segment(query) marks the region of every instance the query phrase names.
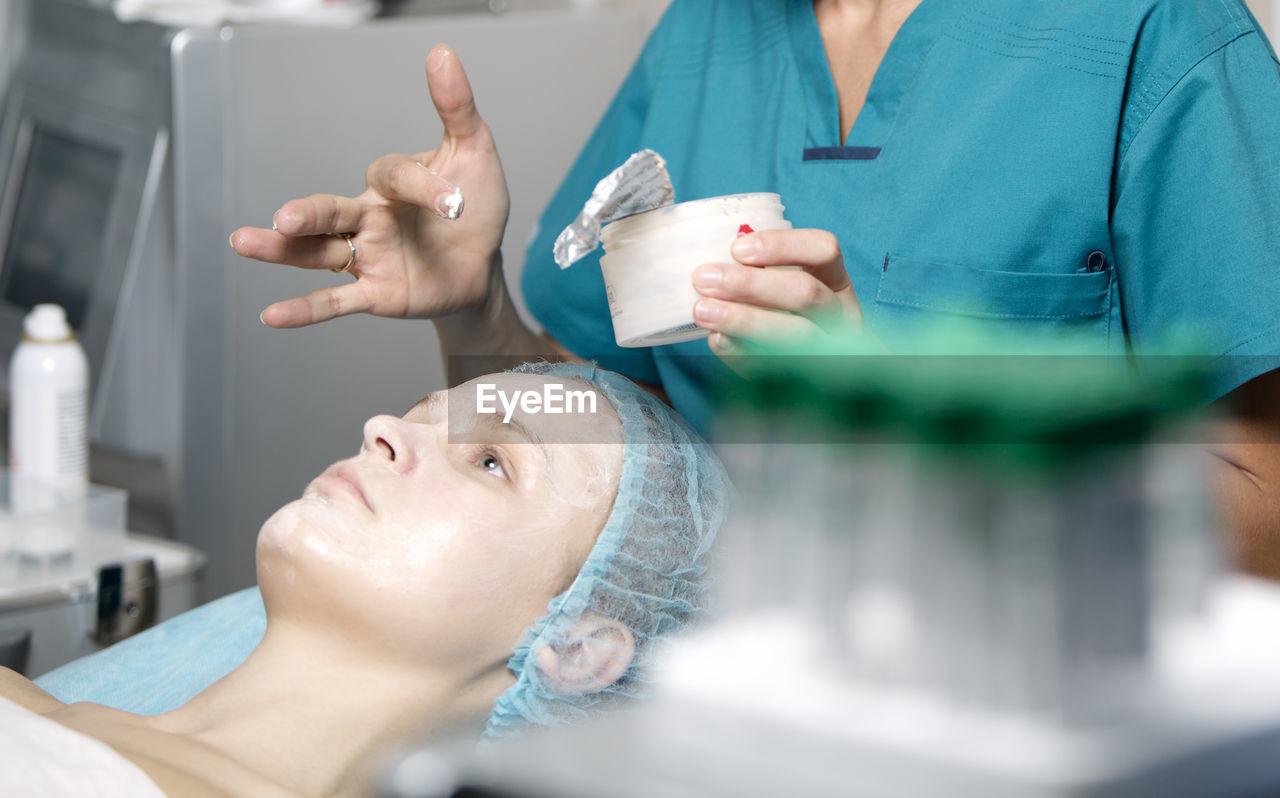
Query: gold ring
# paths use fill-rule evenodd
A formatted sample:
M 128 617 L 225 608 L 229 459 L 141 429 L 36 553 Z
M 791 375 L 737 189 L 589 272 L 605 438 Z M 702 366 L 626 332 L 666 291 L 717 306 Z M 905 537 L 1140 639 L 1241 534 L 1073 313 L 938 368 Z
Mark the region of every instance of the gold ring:
M 348 245 L 350 249 L 349 257 L 345 265 L 339 268 L 333 268 L 329 270 L 336 273 L 346 273 L 350 271 L 356 259 L 356 248 L 350 233 L 334 233 L 333 236 L 343 239 Z

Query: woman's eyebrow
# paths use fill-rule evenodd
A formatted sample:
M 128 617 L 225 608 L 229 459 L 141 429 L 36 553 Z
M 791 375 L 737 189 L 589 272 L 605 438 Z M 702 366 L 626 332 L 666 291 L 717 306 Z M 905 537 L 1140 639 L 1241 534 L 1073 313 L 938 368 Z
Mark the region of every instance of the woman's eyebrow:
M 537 431 L 523 423 L 519 418 L 513 417 L 505 421 L 496 414 L 487 414 L 481 417 L 481 424 L 496 432 L 509 433 L 513 431 L 528 443 L 536 446 L 546 464 L 546 470 L 550 474 L 552 470 L 552 465 L 549 448 L 541 435 Z
M 426 395 L 411 407 L 404 415 L 420 410 L 426 414 L 428 423 L 433 423 L 439 410 L 441 405 L 445 402 L 446 397 L 446 393 L 442 391 L 436 391 Z

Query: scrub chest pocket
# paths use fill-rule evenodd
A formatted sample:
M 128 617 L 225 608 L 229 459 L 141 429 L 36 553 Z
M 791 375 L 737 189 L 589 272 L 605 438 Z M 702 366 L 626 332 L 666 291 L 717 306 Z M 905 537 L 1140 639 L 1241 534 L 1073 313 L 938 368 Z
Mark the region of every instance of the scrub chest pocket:
M 959 322 L 972 323 L 976 334 L 998 336 L 1001 350 L 1016 352 L 1024 347 L 1034 350 L 1039 342 L 1067 333 L 1090 352 L 1106 353 L 1110 350 L 1115 288 L 1114 270 L 1100 252 L 1088 260 L 1090 270 L 1071 273 L 1029 272 L 982 268 L 910 259 L 890 254 L 884 262 L 875 298 L 874 327 L 886 342 L 910 340 L 911 336 L 940 326 L 945 329 Z M 1020 339 L 1004 340 L 1003 336 L 1019 336 Z

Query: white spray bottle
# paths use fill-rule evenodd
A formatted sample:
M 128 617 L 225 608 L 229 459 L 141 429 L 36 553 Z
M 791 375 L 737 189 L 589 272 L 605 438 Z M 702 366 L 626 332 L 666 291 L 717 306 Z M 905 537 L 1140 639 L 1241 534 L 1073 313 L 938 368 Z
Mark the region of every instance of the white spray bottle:
M 10 361 L 10 467 L 14 472 L 49 485 L 61 496 L 84 495 L 88 482 L 88 368 L 86 356 L 68 322 L 63 308 L 55 304 L 39 304 L 24 319 L 24 334 Z

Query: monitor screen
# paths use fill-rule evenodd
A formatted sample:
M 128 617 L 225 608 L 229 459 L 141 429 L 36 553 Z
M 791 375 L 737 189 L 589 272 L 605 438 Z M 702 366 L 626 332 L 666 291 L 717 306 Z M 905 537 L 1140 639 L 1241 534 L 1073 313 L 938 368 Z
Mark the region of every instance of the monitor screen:
M 110 209 L 122 154 L 105 146 L 61 134 L 40 124 L 34 128 L 0 278 L 0 298 L 25 309 L 46 301 L 62 305 L 72 326 L 81 330 L 95 280 L 103 258 Z

